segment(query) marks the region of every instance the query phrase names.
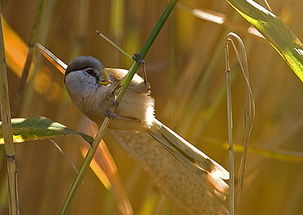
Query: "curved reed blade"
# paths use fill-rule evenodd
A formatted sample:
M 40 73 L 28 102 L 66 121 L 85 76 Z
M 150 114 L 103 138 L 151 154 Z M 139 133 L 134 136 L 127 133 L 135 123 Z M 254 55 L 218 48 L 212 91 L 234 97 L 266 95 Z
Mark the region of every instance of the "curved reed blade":
M 233 127 L 232 120 L 232 111 L 231 88 L 231 70 L 229 62 L 229 49 L 228 45 L 230 42 L 235 52 L 241 68 L 244 77 L 246 88 L 245 97 L 244 118 L 245 130 L 243 144 L 244 147 L 240 165 L 239 174 L 239 192 L 238 199 L 237 203 L 239 204 L 240 196 L 242 191 L 243 183 L 244 176 L 248 151 L 248 142 L 252 131 L 255 114 L 255 105 L 252 90 L 250 86 L 249 79 L 249 73 L 248 68 L 247 57 L 244 44 L 240 37 L 236 34 L 232 32 L 227 34 L 225 50 L 226 64 L 226 80 L 227 92 L 228 128 L 230 161 L 231 174 L 230 187 L 232 187 L 230 197 L 230 208 L 232 208 L 230 213 L 233 214 L 234 212 L 234 194 L 234 152 L 232 138 L 232 131 Z M 235 41 L 237 43 L 239 48 L 235 45 Z
M 288 29 L 280 19 L 274 14 L 261 6 L 255 2 L 251 0 L 227 0 L 228 3 L 244 18 L 259 31 L 281 56 L 285 62 L 286 62 L 299 78 L 303 82 L 303 48 L 302 43 L 292 31 Z

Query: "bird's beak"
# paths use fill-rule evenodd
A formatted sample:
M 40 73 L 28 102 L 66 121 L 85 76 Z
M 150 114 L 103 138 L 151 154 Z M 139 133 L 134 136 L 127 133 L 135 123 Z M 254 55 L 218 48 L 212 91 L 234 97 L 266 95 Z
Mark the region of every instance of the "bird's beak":
M 99 85 L 104 86 L 105 86 L 111 83 L 110 77 L 108 72 L 107 71 L 103 71 L 103 72 L 99 81 L 98 80 Z

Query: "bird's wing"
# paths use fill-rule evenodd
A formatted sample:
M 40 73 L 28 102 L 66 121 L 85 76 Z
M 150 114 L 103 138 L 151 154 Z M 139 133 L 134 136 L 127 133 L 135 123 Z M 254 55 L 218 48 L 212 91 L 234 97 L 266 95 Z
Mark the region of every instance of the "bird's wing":
M 221 179 L 229 179 L 229 172 L 223 168 L 220 164 L 208 157 L 208 156 L 192 145 L 173 131 L 156 119 L 151 127 L 147 129 L 147 133 L 148 133 L 159 142 L 174 156 L 184 165 L 190 169 L 197 174 L 208 174 L 213 180 L 214 185 L 218 191 L 224 193 L 228 192 L 228 185 Z

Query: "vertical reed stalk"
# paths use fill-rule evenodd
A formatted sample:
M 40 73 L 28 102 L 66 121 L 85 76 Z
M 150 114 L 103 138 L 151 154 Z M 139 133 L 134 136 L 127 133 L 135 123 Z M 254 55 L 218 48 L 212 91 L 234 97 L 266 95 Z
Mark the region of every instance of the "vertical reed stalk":
M 110 31 L 113 37 L 115 42 L 119 44 L 120 41 L 123 35 L 123 30 L 125 15 L 124 17 L 125 4 L 125 0 L 112 0 L 110 12 Z
M 170 65 L 171 83 L 171 112 L 170 119 L 174 127 L 176 126 L 177 122 L 176 116 L 177 106 L 177 93 L 176 95 L 177 83 L 178 74 L 177 65 L 177 52 L 176 48 L 177 44 L 176 31 L 176 14 L 174 11 L 171 16 L 170 27 L 171 25 L 170 32 L 170 55 L 171 61 Z
M 32 104 L 33 95 L 34 89 L 34 82 L 35 78 L 40 66 L 41 61 L 41 57 L 40 55 L 36 55 L 36 52 L 34 52 L 32 57 L 34 62 L 30 63 L 34 65 L 29 69 L 32 71 L 32 75 L 30 77 L 28 81 L 28 84 L 25 90 L 24 98 L 26 98 L 23 102 L 21 110 L 21 115 L 26 115 L 29 111 Z M 41 22 L 39 30 L 37 34 L 37 41 L 42 44 L 46 43 L 48 34 L 55 7 L 57 2 L 57 0 L 48 0 L 46 4 L 41 13 Z
M 228 128 L 228 138 L 229 150 L 228 148 L 229 154 L 229 168 L 230 176 L 229 185 L 230 189 L 229 194 L 229 213 L 230 215 L 234 215 L 234 202 L 235 197 L 234 195 L 235 191 L 234 182 L 234 153 L 232 139 L 233 126 L 232 117 L 232 106 L 231 85 L 231 71 L 229 61 L 229 51 L 228 42 L 228 38 L 225 47 L 225 56 L 226 72 L 226 84 L 227 104 L 227 108 Z
M 5 145 L 5 149 L 7 161 L 8 188 L 9 192 L 9 215 L 19 215 L 18 199 L 17 178 L 16 160 L 15 153 L 15 149 L 13 141 L 11 120 L 11 116 L 9 100 L 8 89 L 7 75 L 6 66 L 6 61 L 4 45 L 2 27 L 2 17 L 0 17 L 0 58 L 1 56 L 0 63 L 0 94 L 1 114 L 3 134 Z M 0 8 L 1 11 L 1 5 Z
M 88 27 L 87 23 L 89 23 L 88 18 L 89 18 L 89 14 L 90 0 L 80 0 L 76 1 L 79 6 L 77 9 L 77 18 L 75 19 L 74 28 L 75 34 L 73 40 L 74 40 L 73 44 L 73 48 L 71 54 L 71 59 L 74 59 L 80 55 L 81 55 L 84 46 L 86 41 L 86 36 Z
M 15 115 L 19 110 L 22 98 L 23 93 L 29 73 L 33 60 L 34 57 L 35 47 L 34 47 L 37 41 L 37 36 L 40 28 L 41 18 L 42 13 L 45 1 L 46 0 L 40 0 L 40 1 L 37 13 L 35 19 L 28 46 L 29 46 L 28 53 L 21 77 L 19 86 L 13 102 L 13 115 Z
M 248 142 L 252 131 L 255 114 L 255 105 L 252 90 L 250 86 L 249 79 L 249 75 L 247 59 L 244 43 L 238 35 L 230 31 L 227 35 L 225 50 L 226 70 L 227 99 L 228 121 L 228 138 L 230 157 L 231 176 L 233 185 L 232 188 L 230 185 L 230 207 L 232 209 L 229 214 L 234 214 L 234 154 L 232 140 L 232 110 L 231 87 L 231 83 L 229 59 L 229 54 L 228 43 L 231 42 L 232 46 L 235 51 L 237 59 L 240 65 L 246 86 L 245 91 L 245 97 L 244 118 L 245 130 L 243 144 L 243 154 L 241 160 L 239 171 L 239 190 L 237 198 L 237 205 L 241 204 L 240 203 L 242 188 L 243 186 L 244 176 L 248 151 Z M 239 52 L 233 40 L 234 39 L 236 41 L 239 47 Z

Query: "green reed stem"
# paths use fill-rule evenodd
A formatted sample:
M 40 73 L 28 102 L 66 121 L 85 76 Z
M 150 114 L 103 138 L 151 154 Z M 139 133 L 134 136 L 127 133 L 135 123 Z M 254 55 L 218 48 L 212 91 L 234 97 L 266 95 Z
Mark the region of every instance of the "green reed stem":
M 95 139 L 84 160 L 80 170 L 76 178 L 73 183 L 62 208 L 60 214 L 63 215 L 67 214 L 70 207 L 73 199 L 82 181 L 84 175 L 89 166 L 91 161 L 93 158 L 106 129 L 108 127 L 110 120 L 107 116 L 103 122 L 100 129 L 97 134 Z M 166 8 L 159 19 L 148 38 L 144 45 L 139 54 L 140 58 L 143 60 L 163 26 L 177 2 L 177 0 L 170 0 Z M 130 69 L 128 74 L 122 79 L 121 84 L 122 89 L 118 91 L 117 102 L 121 100 L 129 85 L 133 77 L 137 71 L 140 65 L 140 62 L 135 61 L 132 65 Z M 116 105 L 113 109 L 115 112 Z

